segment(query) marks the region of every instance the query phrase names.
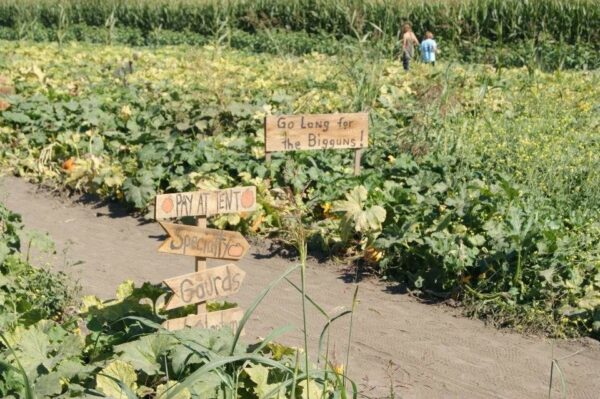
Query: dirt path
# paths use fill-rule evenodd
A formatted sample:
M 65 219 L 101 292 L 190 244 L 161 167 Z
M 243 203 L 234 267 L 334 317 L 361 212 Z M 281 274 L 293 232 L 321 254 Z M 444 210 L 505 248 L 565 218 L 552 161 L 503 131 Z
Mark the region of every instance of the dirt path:
M 367 281 L 359 284 L 359 303 L 352 334 L 350 374 L 362 387 L 362 393 L 368 397 L 388 397 L 392 385 L 397 398 L 507 398 L 547 398 L 550 365 L 553 348 L 555 358 L 581 352 L 560 362 L 566 376 L 569 398 L 600 399 L 600 346 L 596 341 L 568 342 L 526 337 L 489 328 L 478 321 L 466 319 L 447 307 L 422 304 L 406 295 L 393 294 L 383 284 Z M 0 181 L 0 198 L 11 210 L 22 214 L 26 227 L 49 233 L 57 245 L 57 253 L 52 262 L 63 264 L 63 250 L 67 248 L 68 259 L 84 261 L 83 265 L 69 268 L 70 272 L 80 279 L 84 292 L 110 298 L 119 282 L 128 279 L 158 282 L 164 279 L 193 271 L 193 261 L 190 257 L 162 254 L 156 251 L 162 232 L 157 223 L 145 223 L 104 206 L 77 203 L 53 196 L 21 180 L 4 176 Z M 300 296 L 290 285 L 281 285 L 271 293 L 254 314 L 247 328 L 248 339 L 266 335 L 275 327 L 291 324 L 296 328 L 280 340 L 288 344 L 300 345 L 301 315 Z M 270 282 L 292 265 L 289 261 L 254 251 L 239 263 L 248 274 L 239 293 L 231 298 L 244 307 Z M 314 264 L 309 267 L 307 277 L 310 295 L 327 310 L 351 304 L 354 285 L 343 282 L 341 271 Z M 348 334 L 348 318 L 331 327 L 337 360 L 344 359 Z M 313 354 L 324 320 L 320 314 L 310 311 L 309 330 Z M 553 398 L 561 397 L 556 388 Z

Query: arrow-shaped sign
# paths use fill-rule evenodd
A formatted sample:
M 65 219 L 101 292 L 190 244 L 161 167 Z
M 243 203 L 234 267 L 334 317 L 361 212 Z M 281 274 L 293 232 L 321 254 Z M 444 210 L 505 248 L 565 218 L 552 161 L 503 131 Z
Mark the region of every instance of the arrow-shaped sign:
M 173 295 L 166 305 L 166 310 L 169 310 L 188 305 L 230 295 L 238 292 L 245 277 L 246 273 L 233 263 L 223 266 L 209 269 L 205 271 L 201 272 L 192 273 L 165 280 L 165 284 L 173 291 Z
M 171 331 L 182 329 L 186 327 L 211 328 L 219 328 L 224 326 L 228 326 L 235 332 L 244 313 L 243 309 L 238 307 L 221 311 L 210 312 L 197 315 L 189 315 L 185 317 L 165 321 L 162 325 L 166 328 Z
M 159 222 L 162 228 L 164 229 L 168 236 L 158 249 L 159 252 L 209 258 L 239 260 L 245 255 L 249 248 L 249 244 L 242 235 L 238 232 L 214 229 L 205 229 L 193 226 L 163 222 Z

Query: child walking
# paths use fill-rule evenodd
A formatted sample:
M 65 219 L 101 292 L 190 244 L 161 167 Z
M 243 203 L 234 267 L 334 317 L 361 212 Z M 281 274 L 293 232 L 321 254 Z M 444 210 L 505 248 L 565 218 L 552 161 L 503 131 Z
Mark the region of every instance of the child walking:
M 405 71 L 408 71 L 410 62 L 414 54 L 414 46 L 418 46 L 419 42 L 412 30 L 411 23 L 407 23 L 403 25 L 402 30 L 403 35 L 402 38 L 402 46 L 403 52 L 402 57 L 403 67 Z
M 433 38 L 433 34 L 428 30 L 425 35 L 425 39 L 420 46 L 422 55 L 422 59 L 424 63 L 432 64 L 432 66 L 435 66 L 436 58 L 436 54 L 438 51 L 437 44 Z

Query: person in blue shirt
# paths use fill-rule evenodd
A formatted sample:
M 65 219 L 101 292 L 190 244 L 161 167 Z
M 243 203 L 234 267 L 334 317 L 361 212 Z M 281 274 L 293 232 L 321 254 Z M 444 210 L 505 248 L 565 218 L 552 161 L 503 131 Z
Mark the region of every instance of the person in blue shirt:
M 436 57 L 436 53 L 438 52 L 437 44 L 433 38 L 433 34 L 428 31 L 425 35 L 425 39 L 420 45 L 422 55 L 422 59 L 424 63 L 429 63 L 435 66 Z

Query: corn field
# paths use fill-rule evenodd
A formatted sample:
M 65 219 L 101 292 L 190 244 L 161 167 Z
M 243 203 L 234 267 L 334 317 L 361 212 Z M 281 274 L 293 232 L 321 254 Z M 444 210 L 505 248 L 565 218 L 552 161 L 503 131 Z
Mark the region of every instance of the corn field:
M 0 0 L 0 27 L 21 28 L 35 23 L 47 28 L 55 28 L 65 23 L 104 27 L 108 24 L 151 31 L 156 29 L 211 34 L 226 24 L 233 28 L 251 32 L 266 28 L 274 28 L 311 33 L 324 33 L 340 37 L 345 35 L 377 37 L 397 35 L 403 23 L 409 20 L 417 31 L 431 30 L 446 40 L 454 42 L 475 41 L 482 38 L 496 42 L 507 43 L 527 39 L 543 41 L 548 37 L 570 44 L 586 43 L 597 47 L 600 42 L 600 2 L 593 0 L 462 0 L 403 1 L 397 0 L 18 0 Z

